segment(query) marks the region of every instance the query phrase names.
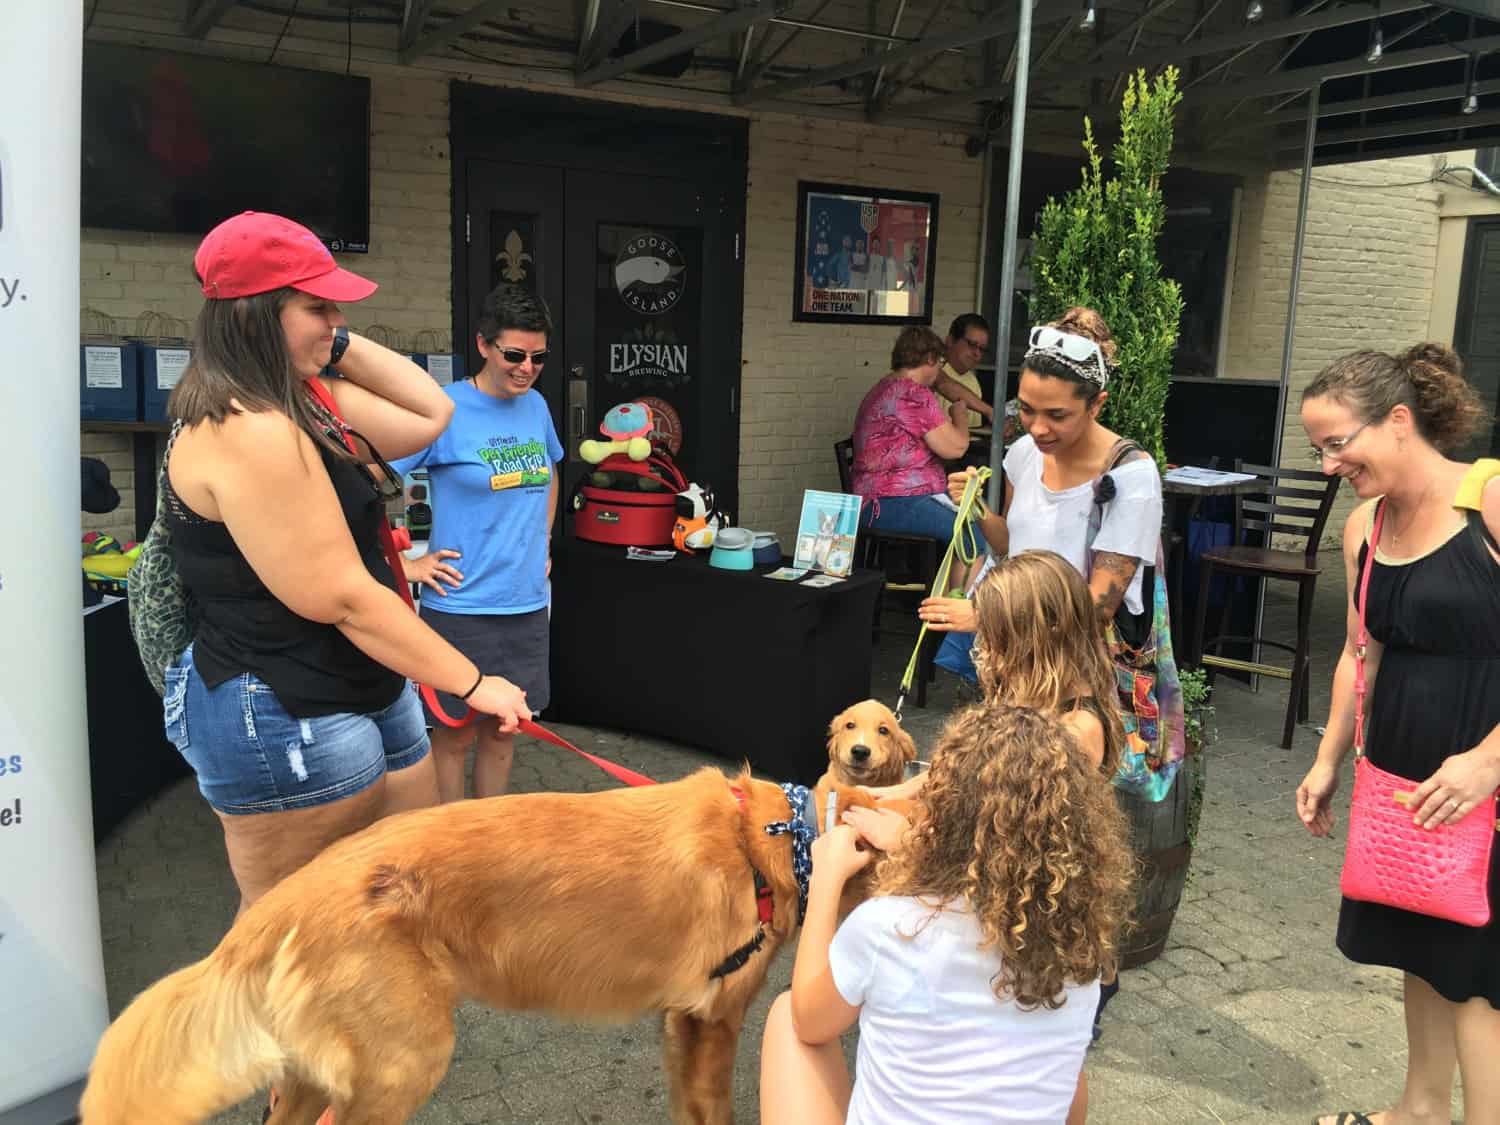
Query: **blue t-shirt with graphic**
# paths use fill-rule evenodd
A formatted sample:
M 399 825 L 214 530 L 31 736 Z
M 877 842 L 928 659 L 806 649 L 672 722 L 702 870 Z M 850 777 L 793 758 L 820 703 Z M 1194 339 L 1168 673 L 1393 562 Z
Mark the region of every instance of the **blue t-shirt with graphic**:
M 548 603 L 546 573 L 549 490 L 563 453 L 546 400 L 534 388 L 515 398 L 503 399 L 486 394 L 467 379 L 445 388 L 456 408 L 448 427 L 428 449 L 391 463 L 402 474 L 424 467 L 429 472 L 433 520 L 428 549 L 450 548 L 462 553 L 452 564 L 464 575 L 460 587 L 448 589 L 448 597 L 429 594 L 432 609 L 457 614 L 517 614 L 543 609 Z

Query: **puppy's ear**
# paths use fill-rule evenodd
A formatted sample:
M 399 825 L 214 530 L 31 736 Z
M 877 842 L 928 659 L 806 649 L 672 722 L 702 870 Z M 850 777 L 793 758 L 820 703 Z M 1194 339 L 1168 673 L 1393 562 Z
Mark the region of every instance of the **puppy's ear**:
M 903 762 L 909 762 L 915 760 L 917 756 L 917 750 L 913 739 L 900 725 L 894 728 L 894 736 L 900 749 Z

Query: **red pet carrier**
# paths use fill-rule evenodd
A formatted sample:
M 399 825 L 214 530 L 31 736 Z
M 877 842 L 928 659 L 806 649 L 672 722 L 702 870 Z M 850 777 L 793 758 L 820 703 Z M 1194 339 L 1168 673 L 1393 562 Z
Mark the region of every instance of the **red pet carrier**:
M 687 489 L 687 482 L 664 449 L 657 448 L 646 462 L 634 462 L 623 454 L 613 454 L 598 465 L 594 472 L 614 473 L 619 479 L 613 487 L 594 485 L 587 476 L 575 491 L 572 506 L 574 510 L 574 533 L 578 539 L 619 546 L 670 547 L 676 517 L 675 506 L 676 493 Z M 641 487 L 642 481 L 655 483 L 658 488 Z

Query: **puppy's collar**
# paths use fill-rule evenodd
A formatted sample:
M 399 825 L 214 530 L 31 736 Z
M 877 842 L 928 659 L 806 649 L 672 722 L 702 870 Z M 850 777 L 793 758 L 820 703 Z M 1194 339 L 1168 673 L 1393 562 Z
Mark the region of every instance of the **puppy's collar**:
M 791 817 L 786 821 L 766 824 L 764 831 L 771 835 L 789 834 L 792 838 L 793 872 L 798 885 L 799 923 L 805 918 L 812 865 L 810 850 L 811 842 L 817 835 L 816 810 L 812 810 L 812 824 L 807 819 L 807 806 L 813 803 L 811 791 L 805 786 L 792 783 L 782 783 L 781 787 L 790 807 Z

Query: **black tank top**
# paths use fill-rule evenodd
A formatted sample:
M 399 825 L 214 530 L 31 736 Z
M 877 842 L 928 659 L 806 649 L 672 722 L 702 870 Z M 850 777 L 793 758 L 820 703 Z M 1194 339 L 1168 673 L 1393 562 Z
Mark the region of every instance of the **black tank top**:
M 163 479 L 174 560 L 199 615 L 193 648 L 194 664 L 210 689 L 248 671 L 272 688 L 282 706 L 295 718 L 310 718 L 343 712 L 372 713 L 390 706 L 404 689 L 404 679 L 361 652 L 336 627 L 302 618 L 277 599 L 251 568 L 223 523 L 206 520 L 184 504 L 164 475 Z M 358 466 L 319 447 L 319 451 L 356 546 L 368 571 L 381 583 L 396 592 L 395 579 L 383 553 L 379 533 L 383 510 L 375 491 Z M 304 580 L 316 584 L 322 577 L 309 571 Z

